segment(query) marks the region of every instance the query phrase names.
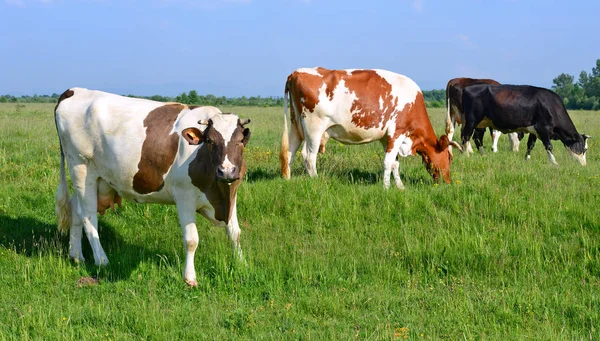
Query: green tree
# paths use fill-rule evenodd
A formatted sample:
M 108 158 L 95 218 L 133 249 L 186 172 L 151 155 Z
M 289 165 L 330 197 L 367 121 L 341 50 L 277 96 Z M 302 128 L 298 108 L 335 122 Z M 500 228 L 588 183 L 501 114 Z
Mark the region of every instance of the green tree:
M 199 104 L 199 99 L 198 94 L 196 90 L 190 90 L 188 96 L 188 104 Z
M 565 73 L 561 73 L 560 75 L 553 79 L 553 83 L 552 90 L 564 99 L 572 96 L 574 89 L 574 76 Z
M 182 93 L 176 97 L 175 101 L 181 103 L 185 104 L 189 104 L 189 100 L 188 96 L 186 92 L 184 92 Z

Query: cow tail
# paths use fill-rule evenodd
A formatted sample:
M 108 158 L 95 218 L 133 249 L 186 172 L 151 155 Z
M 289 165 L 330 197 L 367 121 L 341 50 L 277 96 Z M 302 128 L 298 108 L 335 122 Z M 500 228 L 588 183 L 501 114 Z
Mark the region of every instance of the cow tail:
M 72 212 L 71 203 L 69 197 L 68 186 L 66 176 L 65 162 L 65 158 L 62 146 L 62 144 L 59 137 L 60 151 L 60 179 L 58 187 L 56 194 L 56 198 L 55 211 L 57 216 L 58 228 L 61 233 L 66 233 L 69 228 L 71 222 L 71 218 Z
M 289 85 L 290 81 L 288 80 L 285 85 L 284 98 L 283 97 L 284 103 L 284 118 L 283 131 L 281 141 L 280 159 L 282 176 L 287 179 L 291 178 L 290 177 L 290 172 L 288 156 L 289 147 L 288 118 L 289 91 Z
M 445 128 L 446 135 L 449 135 L 450 132 L 453 127 L 453 125 L 451 115 L 451 105 L 448 90 L 446 92 L 446 106 L 447 110 L 446 123 L 446 130 Z

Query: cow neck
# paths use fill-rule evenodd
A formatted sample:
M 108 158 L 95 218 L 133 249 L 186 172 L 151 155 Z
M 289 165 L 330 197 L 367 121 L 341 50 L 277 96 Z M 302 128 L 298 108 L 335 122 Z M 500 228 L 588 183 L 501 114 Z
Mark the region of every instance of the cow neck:
M 426 154 L 429 155 L 431 151 L 436 149 L 438 142 L 435 132 L 432 126 L 427 113 L 423 96 L 421 92 L 419 92 L 416 97 L 414 102 L 406 105 L 402 112 L 398 115 L 399 119 L 397 125 L 405 127 L 404 131 L 408 130 L 409 136 L 412 142 L 412 153 Z M 397 129 L 398 131 L 402 131 L 401 129 Z
M 190 164 L 188 171 L 189 176 L 192 180 L 192 184 L 205 194 L 207 198 L 214 210 L 215 219 L 227 223 L 230 221 L 235 201 L 237 190 L 246 172 L 246 163 L 242 160 L 239 179 L 229 184 L 225 182 L 217 181 L 215 174 L 218 166 L 211 161 L 209 146 L 205 142 L 199 149 L 194 159 Z

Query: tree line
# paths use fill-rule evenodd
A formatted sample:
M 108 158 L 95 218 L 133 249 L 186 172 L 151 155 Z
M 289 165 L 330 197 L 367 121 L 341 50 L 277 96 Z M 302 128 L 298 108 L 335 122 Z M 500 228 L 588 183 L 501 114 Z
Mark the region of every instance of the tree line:
M 595 67 L 593 67 L 590 74 L 585 71 L 581 71 L 578 81 L 574 83 L 574 76 L 568 74 L 562 73 L 553 80 L 552 90 L 558 94 L 562 99 L 567 109 L 600 110 L 600 59 L 597 58 Z
M 234 97 L 216 96 L 211 94 L 205 95 L 199 95 L 195 89 L 190 91 L 182 93 L 174 97 L 161 95 L 145 96 L 138 96 L 130 94 L 125 96 L 135 98 L 143 98 L 163 102 L 176 102 L 193 105 L 230 106 L 276 107 L 283 106 L 283 97 L 272 96 L 268 97 L 254 96 L 248 97 L 244 96 L 238 97 Z M 35 95 L 31 96 L 25 95 L 19 97 L 10 95 L 0 95 L 0 103 L 56 103 L 61 95 L 54 93 L 51 95 Z M 428 107 L 445 107 L 445 90 L 430 90 L 428 91 L 423 91 L 425 102 Z
M 574 82 L 575 76 L 563 73 L 553 79 L 552 90 L 562 98 L 567 109 L 600 110 L 600 58 L 591 72 L 581 71 L 578 81 Z M 127 95 L 127 97 L 142 98 L 163 102 L 176 102 L 194 105 L 271 107 L 283 106 L 283 97 L 273 96 L 268 97 L 254 96 L 248 97 L 244 96 L 236 97 L 215 96 L 211 94 L 201 95 L 195 90 L 191 90 L 173 97 L 160 95 L 146 96 Z M 0 103 L 56 103 L 60 95 L 54 92 L 52 95 L 15 96 L 9 95 L 0 95 Z M 445 89 L 423 91 L 424 99 L 427 107 L 436 108 L 446 107 Z

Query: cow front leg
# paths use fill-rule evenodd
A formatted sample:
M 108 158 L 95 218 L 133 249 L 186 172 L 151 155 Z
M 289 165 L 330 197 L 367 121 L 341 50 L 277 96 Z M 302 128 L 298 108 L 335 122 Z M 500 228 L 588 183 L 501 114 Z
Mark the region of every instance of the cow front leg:
M 238 260 L 244 262 L 240 241 L 241 229 L 240 229 L 237 217 L 236 199 L 234 199 L 232 212 L 230 220 L 226 227 L 227 234 L 232 244 L 232 248 L 234 257 Z
M 395 161 L 392 165 L 392 172 L 396 183 L 396 187 L 399 189 L 404 190 L 405 188 L 401 180 L 399 173 L 399 161 Z
M 530 134 L 528 138 L 527 145 L 526 159 L 529 160 L 531 159 L 531 152 L 535 145 L 537 138 L 535 135 L 536 134 Z
M 558 164 L 552 152 L 553 148 L 549 137 L 545 135 L 540 134 L 540 138 L 548 154 L 549 160 L 551 164 L 558 166 Z
M 184 270 L 183 275 L 185 282 L 190 286 L 194 287 L 198 285 L 194 263 L 195 252 L 199 243 L 199 238 L 196 223 L 196 216 L 195 209 L 192 204 L 196 201 L 191 200 L 187 200 L 184 202 L 177 202 L 178 213 L 180 224 L 182 229 L 183 243 L 186 253 Z
M 400 147 L 402 145 L 403 139 L 400 139 L 395 141 L 388 137 L 388 138 L 383 141 L 386 141 L 382 143 L 385 151 L 384 161 L 384 165 L 383 184 L 385 189 L 388 189 L 390 186 L 390 175 L 393 173 L 396 185 L 396 187 L 400 189 L 404 189 L 404 186 L 401 180 L 399 173 L 399 163 L 396 159 L 399 153 Z

